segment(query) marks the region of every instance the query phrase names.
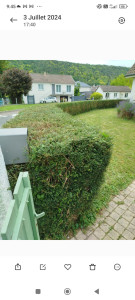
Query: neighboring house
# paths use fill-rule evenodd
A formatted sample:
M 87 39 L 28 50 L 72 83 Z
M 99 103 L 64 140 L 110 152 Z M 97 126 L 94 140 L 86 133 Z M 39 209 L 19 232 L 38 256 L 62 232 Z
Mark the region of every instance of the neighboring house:
M 92 86 L 90 91 L 86 92 L 85 93 L 86 100 L 90 100 L 91 94 L 93 94 L 95 91 L 96 93 L 96 91 L 98 87 L 99 86 L 94 86 L 96 85 Z
M 80 87 L 80 90 L 79 88 L 80 93 L 84 93 L 85 95 L 85 92 L 89 92 L 91 90 L 91 86 L 83 82 L 77 81 L 76 80 L 75 85 L 76 87 L 79 83 Z
M 135 63 L 128 72 L 125 77 L 129 78 L 129 77 L 133 78 L 132 91 L 131 89 L 130 101 L 133 101 L 131 102 L 135 101 Z
M 101 85 L 103 86 L 98 86 L 96 90 L 96 92 L 97 92 L 103 95 L 103 100 L 110 99 L 110 100 L 117 99 L 125 100 L 129 100 L 131 95 L 131 91 L 129 87 L 125 86 L 117 86 Z
M 57 102 L 71 102 L 71 99 L 74 94 L 74 89 L 75 83 L 71 75 L 61 75 L 49 74 L 45 73 L 43 74 L 35 73 L 31 73 L 32 81 L 32 88 L 29 92 L 27 96 L 23 96 L 23 98 L 24 102 L 29 104 L 40 103 L 41 100 L 49 96 L 54 96 L 57 98 Z

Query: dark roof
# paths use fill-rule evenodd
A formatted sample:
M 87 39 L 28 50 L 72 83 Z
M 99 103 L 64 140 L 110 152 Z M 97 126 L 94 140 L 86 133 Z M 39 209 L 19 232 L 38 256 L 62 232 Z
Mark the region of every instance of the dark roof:
M 79 93 L 82 94 L 92 93 L 92 91 L 84 91 L 82 92 Z
M 103 86 L 99 86 L 103 91 L 104 92 L 131 92 L 131 89 L 129 87 L 125 86 L 113 86 L 109 85 L 111 86 L 107 85 L 101 85 Z
M 71 75 L 64 75 L 51 74 L 43 73 L 45 74 L 35 73 L 30 73 L 30 75 L 32 78 L 33 83 L 49 83 L 54 84 L 52 83 L 57 84 L 75 84 L 75 83 Z
M 77 81 L 76 80 L 75 85 L 80 84 L 80 87 L 89 87 L 90 89 L 90 85 L 87 84 L 83 82 Z
M 125 76 L 126 77 L 133 77 L 131 76 L 135 77 L 135 62 L 134 65 L 133 65 Z
M 92 94 L 93 93 L 97 90 L 99 86 L 92 86 L 91 89 Z
M 93 92 L 89 91 L 90 92 L 85 92 L 85 95 L 86 99 L 89 99 L 91 95 Z

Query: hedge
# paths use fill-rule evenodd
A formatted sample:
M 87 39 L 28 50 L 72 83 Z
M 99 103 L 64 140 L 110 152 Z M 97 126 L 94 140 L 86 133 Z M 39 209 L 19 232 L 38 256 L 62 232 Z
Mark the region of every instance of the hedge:
M 73 117 L 59 109 L 57 104 L 49 104 L 36 107 L 32 106 L 31 110 L 24 111 L 11 121 L 7 123 L 6 127 L 27 127 L 29 135 L 30 160 L 28 164 L 9 166 L 8 169 L 10 182 L 13 189 L 20 171 L 29 171 L 36 211 L 38 213 L 45 211 L 45 217 L 39 220 L 40 235 L 41 239 L 64 239 L 68 231 L 72 230 L 81 225 L 86 213 L 90 208 L 94 197 L 103 181 L 103 176 L 110 159 L 111 151 L 111 142 L 109 137 L 105 134 L 99 133 L 96 129 L 82 123 L 73 119 Z
M 75 115 L 86 112 L 96 109 L 112 108 L 117 106 L 121 100 L 117 99 L 118 100 L 95 100 L 88 100 L 75 102 L 65 103 L 61 103 L 57 105 L 63 110 L 63 111 L 68 113 L 72 115 Z

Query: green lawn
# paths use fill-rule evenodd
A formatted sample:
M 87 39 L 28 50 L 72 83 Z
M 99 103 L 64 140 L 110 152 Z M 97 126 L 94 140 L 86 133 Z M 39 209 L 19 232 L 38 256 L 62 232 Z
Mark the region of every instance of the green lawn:
M 16 105 L 17 104 L 13 105 L 10 105 L 0 106 L 0 112 L 3 111 L 9 111 L 21 109 L 28 109 L 33 106 L 33 104 L 22 104 L 18 105 L 20 104 Z M 34 105 L 39 105 L 40 104 L 36 104 Z
M 99 211 L 102 207 L 102 206 L 107 204 L 111 197 L 118 194 L 121 190 L 127 187 L 135 178 L 135 121 L 118 118 L 116 109 L 104 109 L 102 110 L 96 110 L 86 113 L 75 116 L 74 118 L 93 126 L 98 126 L 102 132 L 106 132 L 112 137 L 113 145 L 112 157 L 105 176 L 105 182 L 102 186 L 92 206 L 94 211 Z M 90 222 L 93 218 L 90 214 L 88 216 Z

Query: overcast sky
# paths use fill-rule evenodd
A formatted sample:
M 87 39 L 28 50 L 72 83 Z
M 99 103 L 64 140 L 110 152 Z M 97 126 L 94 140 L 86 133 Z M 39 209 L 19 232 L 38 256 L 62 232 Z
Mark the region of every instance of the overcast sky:
M 130 67 L 135 63 L 135 60 L 110 60 L 109 62 L 108 60 L 106 64 L 111 65 L 121 66 Z
M 109 65 L 120 66 L 128 67 L 130 68 L 135 62 L 135 60 L 96 60 L 92 59 L 94 60 L 88 60 L 88 58 L 86 62 L 86 60 L 84 61 L 80 61 L 82 60 L 78 61 L 77 59 L 73 61 L 70 62 L 82 63 L 93 64 Z
M 122 66 L 130 68 L 135 62 L 135 60 L 108 60 L 106 59 L 107 60 L 101 59 L 92 59 L 88 57 L 84 57 L 83 60 L 80 56 L 80 58 L 76 57 L 77 58 L 73 57 L 74 58 L 67 57 L 65 60 L 65 57 L 60 57 L 62 58 L 57 57 L 59 58 L 55 58 L 56 60 L 72 62 L 73 63 L 89 64 L 94 65 L 92 64 L 99 65 L 107 65 Z M 50 60 L 53 58 L 49 58 Z

